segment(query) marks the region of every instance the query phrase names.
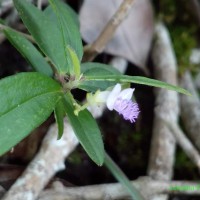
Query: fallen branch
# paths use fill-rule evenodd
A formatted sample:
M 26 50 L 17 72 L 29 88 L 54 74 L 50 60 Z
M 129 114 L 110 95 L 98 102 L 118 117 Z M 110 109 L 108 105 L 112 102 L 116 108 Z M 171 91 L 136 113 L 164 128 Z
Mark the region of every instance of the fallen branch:
M 200 155 L 199 153 L 193 145 L 188 139 L 180 128 L 176 123 L 169 121 L 171 122 L 166 122 L 168 125 L 170 129 L 175 137 L 177 142 L 186 154 L 193 162 L 199 169 L 200 171 Z
M 200 149 L 200 120 L 199 122 L 200 116 L 200 100 L 198 96 L 198 94 L 194 85 L 193 82 L 191 75 L 189 72 L 186 72 L 182 77 L 180 83 L 181 81 L 181 86 L 188 90 L 192 95 L 193 96 L 181 95 L 180 94 L 181 112 L 181 117 L 186 130 L 188 135 L 199 151 Z
M 2 198 L 5 193 L 5 189 L 1 186 L 0 187 L 0 200 Z
M 175 149 L 176 145 L 174 136 L 166 124 L 162 119 L 162 115 L 170 121 L 170 122 L 177 123 L 179 112 L 178 98 L 178 94 L 175 92 L 163 89 L 155 89 L 156 101 L 156 106 L 154 110 L 155 118 L 154 116 L 153 133 L 153 138 L 152 136 L 150 155 L 148 170 L 148 175 L 156 180 L 171 180 L 173 173 L 173 168 L 175 153 Z M 155 78 L 159 80 L 167 82 L 171 84 L 177 85 L 177 69 L 176 60 L 168 31 L 163 24 L 160 23 L 156 25 L 155 32 L 156 40 L 152 52 L 152 58 L 154 63 L 155 71 Z M 151 198 L 156 199 L 163 200 L 168 198 L 167 195 L 162 195 L 164 196 L 157 196 Z
M 43 0 L 37 0 L 37 6 L 40 11 L 42 8 L 42 4 Z
M 13 185 L 2 199 L 3 200 L 10 200 L 14 198 L 16 200 L 29 200 L 36 199 L 39 194 L 49 181 L 55 173 L 65 168 L 64 161 L 67 156 L 72 152 L 77 145 L 78 141 L 69 123 L 65 120 L 65 127 L 63 137 L 58 141 L 57 138 L 58 133 L 56 124 L 52 125 L 44 139 L 39 152 L 36 156 L 31 162 L 27 168 L 23 173 Z
M 0 3 L 0 15 L 4 14 L 6 12 L 13 7 L 13 1 L 11 0 L 2 0 Z
M 118 183 L 111 183 L 109 184 L 104 184 L 88 186 L 76 187 L 65 187 L 59 184 L 58 189 L 48 189 L 42 192 L 38 199 L 39 200 L 72 200 L 83 199 L 92 200 L 113 199 L 111 200 L 120 199 L 129 199 L 129 195 L 122 185 Z M 200 195 L 200 182 L 178 181 L 160 181 L 152 180 L 149 178 L 142 178 L 132 182 L 133 186 L 136 187 L 147 200 L 152 200 L 152 197 L 156 195 L 176 194 L 193 195 Z

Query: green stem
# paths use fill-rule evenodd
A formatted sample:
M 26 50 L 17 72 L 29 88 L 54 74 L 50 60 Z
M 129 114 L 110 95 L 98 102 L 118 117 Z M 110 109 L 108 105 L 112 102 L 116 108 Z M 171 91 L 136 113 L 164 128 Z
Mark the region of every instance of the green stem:
M 81 106 L 77 103 L 76 102 L 72 104 L 75 106 L 74 114 L 77 116 L 78 116 L 78 113 L 83 110 L 87 108 L 89 105 L 90 104 L 86 103 L 85 104 Z
M 126 188 L 130 195 L 133 199 L 134 200 L 144 200 L 144 199 L 137 189 L 132 185 L 127 177 L 123 172 L 110 157 L 106 152 L 105 154 L 105 159 L 104 163 L 106 167 L 110 170 L 114 177 Z

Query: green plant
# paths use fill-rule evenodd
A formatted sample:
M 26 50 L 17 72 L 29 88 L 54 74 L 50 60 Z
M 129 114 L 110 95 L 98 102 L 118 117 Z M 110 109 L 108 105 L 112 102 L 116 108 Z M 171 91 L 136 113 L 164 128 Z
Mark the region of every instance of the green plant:
M 63 129 L 63 119 L 66 115 L 71 124 L 78 139 L 87 153 L 94 162 L 99 165 L 103 164 L 105 155 L 102 137 L 96 121 L 87 108 L 103 103 L 109 104 L 108 97 L 118 99 L 122 93 L 129 96 L 122 103 L 129 101 L 130 109 L 134 107 L 138 113 L 129 120 L 133 123 L 139 112 L 137 105 L 130 102 L 132 96 L 133 90 L 129 88 L 121 90 L 121 84 L 134 83 L 141 84 L 174 90 L 185 94 L 189 94 L 186 90 L 160 81 L 143 77 L 122 75 L 115 69 L 110 66 L 98 63 L 81 63 L 83 52 L 83 48 L 79 30 L 79 24 L 76 14 L 65 4 L 57 0 L 49 0 L 50 4 L 44 11 L 40 11 L 33 5 L 23 0 L 14 0 L 15 6 L 23 22 L 32 36 L 34 41 L 33 45 L 23 34 L 8 27 L 4 26 L 4 33 L 9 40 L 27 60 L 36 72 L 20 73 L 0 80 L 0 154 L 3 154 L 15 145 L 25 137 L 35 128 L 45 121 L 53 111 L 58 125 L 59 134 L 58 138 L 62 137 Z M 86 104 L 82 105 L 75 100 L 71 92 L 74 89 L 80 89 L 87 92 L 87 100 Z M 123 114 L 120 109 L 116 110 L 127 119 L 127 113 Z M 113 105 L 107 107 L 112 111 Z M 113 94 L 115 90 L 117 90 L 117 94 Z
M 83 49 L 79 29 L 77 17 L 73 11 L 65 4 L 59 1 L 50 0 L 50 5 L 43 11 L 38 10 L 35 6 L 23 0 L 14 0 L 14 4 L 18 11 L 20 16 L 34 39 L 37 46 L 48 58 L 49 64 L 45 59 L 39 50 L 20 33 L 9 28 L 4 28 L 4 33 L 10 41 L 30 63 L 37 72 L 21 73 L 5 78 L 0 81 L 0 103 L 1 101 L 0 126 L 1 142 L 0 153 L 2 154 L 7 151 L 27 135 L 47 118 L 53 110 L 59 127 L 59 139 L 62 135 L 63 129 L 63 118 L 66 114 L 71 123 L 80 142 L 90 157 L 94 161 L 99 165 L 103 165 L 104 153 L 102 138 L 98 127 L 95 120 L 87 109 L 80 109 L 79 113 L 75 114 L 74 111 L 78 109 L 79 105 L 71 94 L 71 90 L 77 88 L 90 92 L 95 92 L 98 90 L 106 90 L 110 87 L 114 86 L 117 82 L 122 83 L 134 83 L 143 84 L 175 90 L 187 94 L 186 90 L 159 81 L 143 77 L 139 77 L 123 75 L 110 66 L 98 63 L 88 63 L 80 64 L 83 53 Z

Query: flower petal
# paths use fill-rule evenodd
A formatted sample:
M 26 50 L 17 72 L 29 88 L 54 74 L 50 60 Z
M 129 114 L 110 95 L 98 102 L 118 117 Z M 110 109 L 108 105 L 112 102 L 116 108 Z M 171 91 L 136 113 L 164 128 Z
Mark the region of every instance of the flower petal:
M 122 90 L 118 96 L 118 98 L 130 100 L 132 97 L 133 93 L 135 89 L 129 88 Z
M 107 100 L 106 104 L 109 110 L 113 110 L 115 102 L 118 97 L 118 96 L 120 93 L 121 89 L 121 85 L 120 84 L 116 84 L 112 91 L 110 93 L 107 99 Z

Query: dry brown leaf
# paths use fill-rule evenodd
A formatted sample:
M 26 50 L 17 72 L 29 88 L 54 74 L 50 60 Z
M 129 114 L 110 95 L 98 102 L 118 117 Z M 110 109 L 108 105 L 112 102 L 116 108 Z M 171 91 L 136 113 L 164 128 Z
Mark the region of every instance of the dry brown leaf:
M 151 5 L 149 0 L 135 0 L 133 7 L 128 16 L 120 26 L 117 30 L 112 40 L 108 44 L 105 50 L 105 52 L 118 56 L 122 56 L 131 62 L 144 69 L 148 55 L 151 43 L 153 32 L 153 13 Z M 96 39 L 106 24 L 111 18 L 116 11 L 123 0 L 102 0 L 98 1 L 90 0 L 85 0 L 81 9 L 80 13 L 81 33 L 83 38 L 86 42 L 91 43 Z

